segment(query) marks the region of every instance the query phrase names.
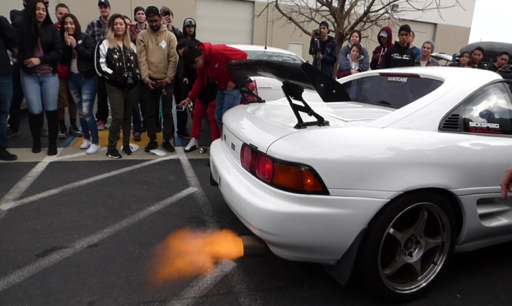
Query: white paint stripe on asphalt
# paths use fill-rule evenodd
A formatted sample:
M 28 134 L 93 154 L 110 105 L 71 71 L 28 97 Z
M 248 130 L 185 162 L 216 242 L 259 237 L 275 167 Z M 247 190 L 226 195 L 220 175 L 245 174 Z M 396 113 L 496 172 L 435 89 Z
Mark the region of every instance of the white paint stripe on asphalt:
M 204 293 L 208 291 L 227 274 L 234 268 L 236 267 L 236 263 L 232 261 L 223 261 L 216 266 L 215 270 L 211 274 L 204 276 L 198 278 L 190 284 L 188 288 L 184 291 L 178 299 L 175 299 L 168 304 L 168 306 L 187 306 L 194 305 L 197 301 Z
M 209 229 L 219 229 L 219 224 L 212 207 L 204 191 L 201 186 L 197 177 L 182 147 L 177 147 L 177 152 L 181 163 L 190 186 L 197 189 L 193 195 L 197 202 L 201 210 L 203 219 Z M 257 294 L 252 292 L 252 287 L 247 277 L 239 265 L 238 267 L 233 269 L 228 275 L 231 284 L 234 290 L 240 304 L 244 306 L 262 305 Z M 194 291 L 198 298 L 206 293 L 213 285 L 209 287 L 201 284 L 201 279 L 198 279 L 198 284 L 192 284 L 196 287 L 204 289 L 201 291 L 197 289 Z M 180 301 L 187 298 L 181 296 L 172 301 Z M 212 282 L 209 278 L 202 281 Z M 216 282 L 217 282 L 223 277 L 219 277 Z M 187 290 L 183 293 L 186 294 Z
M 68 155 L 56 157 L 54 161 L 60 161 L 68 159 L 81 157 L 85 156 L 89 156 L 85 151 L 84 152 Z M 102 147 L 97 153 L 101 152 L 102 151 L 106 151 L 107 149 L 106 147 Z
M 198 192 L 194 193 L 194 197 L 200 208 L 202 215 L 203 220 L 206 224 L 207 228 L 212 229 L 218 229 L 219 227 L 218 221 L 214 213 L 211 205 L 208 200 L 192 167 L 182 147 L 177 147 L 177 154 L 179 158 L 189 184 L 192 187 L 197 188 Z
M 53 157 L 49 157 L 47 156 L 26 174 L 16 185 L 12 187 L 10 191 L 5 194 L 0 200 L 0 210 L 6 210 L 4 207 L 5 204 L 14 201 L 20 197 L 30 186 L 39 176 L 45 169 L 49 164 Z
M 152 160 L 142 163 L 103 174 L 76 182 L 50 190 L 31 196 L 25 198 L 4 203 L 0 204 L 0 210 L 6 211 L 13 208 L 44 198 L 57 194 L 64 191 L 79 187 L 107 178 L 120 174 L 147 166 L 156 163 L 166 160 L 174 159 L 179 157 L 176 155 L 171 155 L 173 156 L 164 157 Z
M 197 190 L 189 186 L 188 188 L 143 210 L 103 230 L 75 242 L 67 248 L 52 253 L 46 257 L 19 269 L 13 273 L 0 279 L 0 292 L 53 265 L 82 250 L 120 231 L 157 212 L 173 204 Z

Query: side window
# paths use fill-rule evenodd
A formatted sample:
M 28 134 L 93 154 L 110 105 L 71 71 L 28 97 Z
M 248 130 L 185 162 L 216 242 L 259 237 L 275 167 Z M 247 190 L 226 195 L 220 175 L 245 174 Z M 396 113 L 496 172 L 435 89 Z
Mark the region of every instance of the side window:
M 509 92 L 503 83 L 497 83 L 485 87 L 475 94 L 467 101 L 463 105 L 462 111 L 463 123 L 463 127 L 465 132 L 485 134 L 512 134 L 512 125 L 511 121 L 512 115 L 512 107 L 511 98 Z

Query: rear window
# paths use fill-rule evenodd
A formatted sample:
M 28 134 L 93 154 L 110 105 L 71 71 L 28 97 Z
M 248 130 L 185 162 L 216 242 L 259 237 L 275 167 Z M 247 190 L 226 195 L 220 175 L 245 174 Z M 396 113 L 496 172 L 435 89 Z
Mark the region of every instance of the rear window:
M 421 98 L 438 88 L 442 83 L 442 81 L 425 78 L 421 78 L 416 75 L 379 75 L 356 79 L 342 84 L 349 95 L 352 101 L 387 106 L 394 108 L 400 108 L 412 102 Z
M 283 62 L 294 63 L 302 64 L 304 62 L 303 61 L 299 56 L 292 54 L 283 53 L 270 51 L 256 51 L 252 50 L 250 51 L 246 51 L 248 55 L 248 59 L 256 59 L 271 60 Z

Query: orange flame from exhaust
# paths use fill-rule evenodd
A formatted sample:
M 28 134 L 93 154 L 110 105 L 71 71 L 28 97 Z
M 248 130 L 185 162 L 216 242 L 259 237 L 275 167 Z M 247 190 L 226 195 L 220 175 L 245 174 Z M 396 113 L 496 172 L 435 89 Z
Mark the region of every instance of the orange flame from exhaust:
M 177 231 L 170 235 L 154 249 L 153 256 L 150 267 L 150 280 L 152 284 L 159 285 L 167 281 L 182 279 L 210 273 L 214 270 L 215 264 L 225 259 L 234 260 L 243 256 L 243 245 L 242 238 L 229 230 L 195 230 L 186 228 Z

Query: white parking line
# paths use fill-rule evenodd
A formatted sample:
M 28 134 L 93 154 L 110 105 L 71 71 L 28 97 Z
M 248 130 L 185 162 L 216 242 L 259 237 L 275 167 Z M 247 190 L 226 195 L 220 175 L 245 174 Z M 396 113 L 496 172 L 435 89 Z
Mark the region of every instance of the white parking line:
M 89 156 L 85 151 L 83 152 L 68 155 L 60 156 L 56 157 L 54 161 L 60 161 L 68 159 L 80 157 Z M 106 147 L 102 147 L 97 153 L 101 152 L 102 151 L 106 151 L 107 149 Z
M 177 146 L 177 153 L 185 173 L 187 179 L 190 186 L 198 189 L 198 191 L 193 195 L 197 202 L 202 213 L 203 220 L 206 224 L 207 228 L 212 229 L 218 229 L 219 227 L 218 221 L 213 211 L 212 207 L 207 198 L 193 169 L 187 157 L 184 153 L 183 148 Z
M 181 296 L 173 300 L 170 305 L 191 305 L 190 303 L 180 304 L 184 301 L 188 301 L 188 297 L 189 291 L 193 290 L 197 300 L 207 292 L 226 274 L 231 271 L 228 275 L 231 284 L 239 301 L 240 305 L 246 306 L 261 305 L 258 295 L 251 290 L 252 287 L 247 277 L 240 267 L 231 261 L 225 261 L 222 263 L 233 263 L 234 266 L 224 274 L 220 273 L 214 278 L 198 278 L 188 289 L 183 292 Z M 202 188 L 196 175 L 182 147 L 177 147 L 176 149 L 181 163 L 190 186 L 196 189 L 193 195 L 197 202 L 201 210 L 203 219 L 209 229 L 219 229 L 219 224 L 212 207 Z M 224 265 L 218 269 L 223 269 Z
M 67 248 L 55 252 L 42 259 L 19 269 L 13 273 L 0 279 L 0 292 L 49 267 L 84 249 L 89 246 L 94 244 L 120 231 L 165 208 L 196 191 L 196 189 L 189 186 L 188 188 L 172 196 L 149 207 L 103 230 L 93 234 L 74 243 Z
M 204 293 L 208 291 L 228 273 L 237 265 L 232 261 L 223 261 L 217 265 L 213 273 L 198 278 L 190 284 L 188 288 L 184 291 L 178 299 L 175 299 L 166 305 L 173 306 L 186 306 L 193 305 Z
M 135 165 L 110 172 L 86 179 L 81 180 L 67 185 L 56 188 L 31 196 L 18 200 L 13 200 L 0 204 L 0 211 L 4 211 L 44 198 L 57 194 L 64 191 L 83 186 L 87 184 L 91 183 L 120 174 L 137 169 L 166 160 L 178 158 L 177 154 L 172 156 L 164 157 L 152 160 Z M 19 196 L 23 191 L 30 186 L 40 173 L 48 164 L 47 162 L 39 173 L 37 171 L 37 176 L 30 180 L 28 177 L 24 183 L 25 178 L 21 181 L 13 188 Z M 16 188 L 20 183 L 22 183 L 21 188 Z M 38 164 L 34 169 L 40 165 Z M 39 163 L 43 165 L 43 162 Z M 25 189 L 21 190 L 22 187 Z
M 26 174 L 15 186 L 0 199 L 0 211 L 6 210 L 4 207 L 6 203 L 14 201 L 20 197 L 25 191 L 39 176 L 45 169 L 53 159 L 53 157 L 49 157 L 47 156 Z

